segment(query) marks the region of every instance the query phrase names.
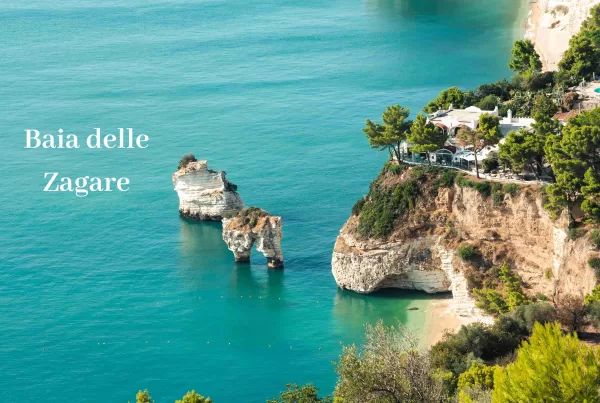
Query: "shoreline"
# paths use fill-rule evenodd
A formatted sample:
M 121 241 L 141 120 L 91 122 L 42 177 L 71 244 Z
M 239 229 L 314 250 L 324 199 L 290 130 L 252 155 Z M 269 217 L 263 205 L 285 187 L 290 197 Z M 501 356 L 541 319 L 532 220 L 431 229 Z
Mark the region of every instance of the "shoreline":
M 447 298 L 431 300 L 427 308 L 424 326 L 424 336 L 422 342 L 425 348 L 430 348 L 442 340 L 447 330 L 455 334 L 462 326 L 480 322 L 479 318 L 475 316 L 471 316 L 467 317 L 458 315 L 454 310 L 452 305 L 453 299 L 451 296 Z

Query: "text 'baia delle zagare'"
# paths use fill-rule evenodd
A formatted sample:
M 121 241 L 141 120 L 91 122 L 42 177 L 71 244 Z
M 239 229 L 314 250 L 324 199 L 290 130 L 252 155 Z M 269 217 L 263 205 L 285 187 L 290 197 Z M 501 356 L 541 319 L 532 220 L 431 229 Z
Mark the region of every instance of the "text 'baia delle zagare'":
M 80 141 L 79 137 L 75 134 L 65 134 L 63 129 L 59 129 L 56 134 L 48 133 L 42 134 L 36 129 L 25 129 L 26 140 L 25 149 L 78 149 L 82 146 L 91 149 L 143 149 L 148 148 L 149 136 L 145 134 L 134 135 L 134 128 L 119 128 L 117 134 L 109 133 L 103 134 L 100 128 L 95 128 L 93 133 L 86 136 L 84 141 Z M 62 176 L 57 172 L 44 172 L 45 186 L 43 192 L 74 192 L 77 197 L 85 197 L 91 192 L 111 192 L 116 191 L 125 192 L 129 191 L 130 179 L 125 177 L 118 178 L 112 177 L 82 176 L 74 178 Z

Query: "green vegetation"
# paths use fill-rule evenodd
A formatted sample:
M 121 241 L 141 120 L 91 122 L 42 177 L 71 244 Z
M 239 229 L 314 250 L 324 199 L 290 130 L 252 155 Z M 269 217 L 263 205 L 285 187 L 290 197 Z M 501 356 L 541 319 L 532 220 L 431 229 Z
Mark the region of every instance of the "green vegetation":
M 416 118 L 410 129 L 410 133 L 408 135 L 408 140 L 411 145 L 413 152 L 420 153 L 424 152 L 427 153 L 428 162 L 431 163 L 430 157 L 430 153 L 442 148 L 447 140 L 447 136 L 442 130 L 430 123 L 427 125 L 427 119 L 423 114 L 419 113 Z
M 584 236 L 586 232 L 585 229 L 581 228 L 570 228 L 568 231 L 567 236 L 570 241 L 573 241 L 580 238 Z
M 600 258 L 596 257 L 595 257 L 588 259 L 588 265 L 595 271 L 598 276 L 600 276 Z
M 454 170 L 444 170 L 441 174 L 439 178 L 437 183 L 439 187 L 445 187 L 447 188 L 453 186 L 458 172 Z
M 475 98 L 473 92 L 465 92 L 456 87 L 453 87 L 446 90 L 442 91 L 436 99 L 428 103 L 428 104 L 423 110 L 428 113 L 433 113 L 439 110 L 447 110 L 451 104 L 455 108 L 465 108 L 473 105 Z
M 411 126 L 411 122 L 407 119 L 410 114 L 409 109 L 404 108 L 399 105 L 396 105 L 387 107 L 382 116 L 383 124 L 377 123 L 367 119 L 366 126 L 363 131 L 368 139 L 371 147 L 380 151 L 384 150 L 388 150 L 390 157 L 395 156 L 398 162 L 402 160 L 401 149 L 400 151 L 401 142 L 407 138 L 407 132 Z
M 136 403 L 154 403 L 154 401 L 149 394 L 148 390 L 147 389 L 143 391 L 139 390 L 136 395 Z
M 406 212 L 414 207 L 417 196 L 420 194 L 419 187 L 416 181 L 410 179 L 391 187 L 387 187 L 376 181 L 371 184 L 370 191 L 364 204 L 361 209 L 359 226 L 358 230 L 361 236 L 366 237 L 371 237 L 382 238 L 388 235 L 392 231 L 395 220 Z
M 459 398 L 465 400 L 466 395 L 470 397 L 474 388 L 478 390 L 487 391 L 490 393 L 494 385 L 494 374 L 499 367 L 497 366 L 488 366 L 479 361 L 472 361 L 471 366 L 468 370 L 459 375 L 458 380 L 458 386 Z
M 258 207 L 248 207 L 238 213 L 236 217 L 240 220 L 242 225 L 247 225 L 251 228 L 253 228 L 257 225 L 258 221 L 261 217 L 265 217 L 269 215 L 267 212 Z
M 512 184 L 506 184 L 503 189 L 505 192 L 510 194 L 514 197 L 518 195 L 520 191 L 520 189 L 519 185 L 511 183 Z
M 597 349 L 587 346 L 579 341 L 576 335 L 563 335 L 560 328 L 557 324 L 547 324 L 543 326 L 536 323 L 531 337 L 519 348 L 516 360 L 503 368 L 498 368 L 494 378 L 493 400 L 499 402 L 533 402 L 538 401 L 551 402 L 600 402 L 600 361 Z
M 338 375 L 338 381 L 334 394 L 336 401 L 347 403 L 380 402 L 405 402 L 409 403 L 426 402 L 444 402 L 449 396 L 448 391 L 444 385 L 445 373 L 435 368 L 432 364 L 429 353 L 425 351 L 419 351 L 418 344 L 414 339 L 401 325 L 388 327 L 379 322 L 376 326 L 366 325 L 366 339 L 362 350 L 354 345 L 343 348 L 339 362 L 335 363 L 335 370 Z
M 321 398 L 318 397 L 318 389 L 314 385 L 310 384 L 300 387 L 295 384 L 288 384 L 285 391 L 281 393 L 279 398 L 275 398 L 271 400 L 267 400 L 267 403 L 333 403 L 332 398 L 328 396 Z
M 594 230 L 590 233 L 589 238 L 590 242 L 593 244 L 596 249 L 599 249 L 600 247 L 600 231 L 596 229 L 597 230 Z
M 363 197 L 356 202 L 352 208 L 352 215 L 357 216 L 359 216 L 365 203 L 366 203 L 366 199 L 367 198 Z
M 210 398 L 206 398 L 193 390 L 192 391 L 187 393 L 183 396 L 182 400 L 178 400 L 174 402 L 176 403 L 212 403 L 212 401 Z
M 484 171 L 484 173 L 490 173 L 490 172 L 498 169 L 500 165 L 498 157 L 495 155 L 491 155 L 482 162 L 482 167 Z
M 478 182 L 469 180 L 461 173 L 456 175 L 455 183 L 459 186 L 472 188 L 478 191 L 485 199 L 491 195 L 491 182 Z
M 556 179 L 556 183 L 549 185 L 547 189 L 549 201 L 546 207 L 557 216 L 565 207 L 570 213 L 573 206 L 579 201 L 581 202 L 581 209 L 585 214 L 587 219 L 592 222 L 600 222 L 600 178 L 597 173 L 600 168 L 600 160 L 596 157 L 600 151 L 600 108 L 595 110 L 583 113 L 569 121 L 567 125 L 563 128 L 561 136 L 549 136 L 546 142 L 545 151 L 547 157 L 552 166 Z
M 539 55 L 536 51 L 533 44 L 530 40 L 517 40 L 514 44 L 511 53 L 512 53 L 512 57 L 509 63 L 509 68 L 517 73 L 531 73 L 540 72 L 542 68 L 542 63 Z
M 467 127 L 462 128 L 457 134 L 457 138 L 462 146 L 471 148 L 474 153 L 475 159 L 476 176 L 479 178 L 479 163 L 476 154 L 488 146 L 497 144 L 502 137 L 499 127 L 499 117 L 486 114 L 482 114 L 480 117 L 479 124 L 476 130 L 473 130 Z
M 462 260 L 467 261 L 471 260 L 476 254 L 474 247 L 472 245 L 464 244 L 459 247 L 458 251 L 458 255 Z
M 189 163 L 192 162 L 197 162 L 197 160 L 194 154 L 190 153 L 186 154 L 180 159 L 178 166 L 178 170 L 186 168 Z
M 483 272 L 479 271 L 477 276 L 472 275 L 467 278 L 473 296 L 477 302 L 476 306 L 490 314 L 496 315 L 511 311 L 517 307 L 531 302 L 524 293 L 522 289 L 522 279 L 513 271 L 505 260 L 500 268 L 490 270 Z

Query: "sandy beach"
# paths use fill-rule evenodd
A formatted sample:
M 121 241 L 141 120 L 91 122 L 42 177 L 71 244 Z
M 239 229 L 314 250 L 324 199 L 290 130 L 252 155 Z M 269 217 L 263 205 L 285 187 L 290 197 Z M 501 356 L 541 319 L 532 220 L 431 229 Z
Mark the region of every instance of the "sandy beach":
M 425 333 L 426 336 L 424 342 L 426 348 L 430 347 L 442 340 L 442 339 L 447 330 L 455 334 L 462 326 L 477 322 L 481 318 L 474 316 L 467 317 L 458 315 L 454 310 L 452 306 L 452 297 L 445 299 L 440 299 L 432 301 L 429 305 L 426 312 Z
M 595 5 L 600 3 L 600 0 L 538 0 L 529 2 L 530 8 L 526 33 L 526 37 L 534 42 L 537 50 L 541 57 L 543 65 L 545 71 L 558 69 L 558 64 L 568 47 L 569 39 L 578 32 L 582 23 L 589 14 L 589 10 Z

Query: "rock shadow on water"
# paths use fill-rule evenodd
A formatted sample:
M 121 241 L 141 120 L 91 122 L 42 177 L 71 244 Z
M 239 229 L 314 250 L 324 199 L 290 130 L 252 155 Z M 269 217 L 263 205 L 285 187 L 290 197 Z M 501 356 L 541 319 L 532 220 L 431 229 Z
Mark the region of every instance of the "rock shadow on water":
M 220 222 L 212 221 L 200 222 L 180 217 L 180 237 L 178 246 L 180 261 L 180 276 L 184 278 L 185 285 L 195 289 L 204 287 L 206 282 L 216 282 L 219 276 L 224 279 L 228 278 L 231 265 L 222 263 L 228 260 L 230 252 L 228 250 L 222 239 L 222 226 Z

